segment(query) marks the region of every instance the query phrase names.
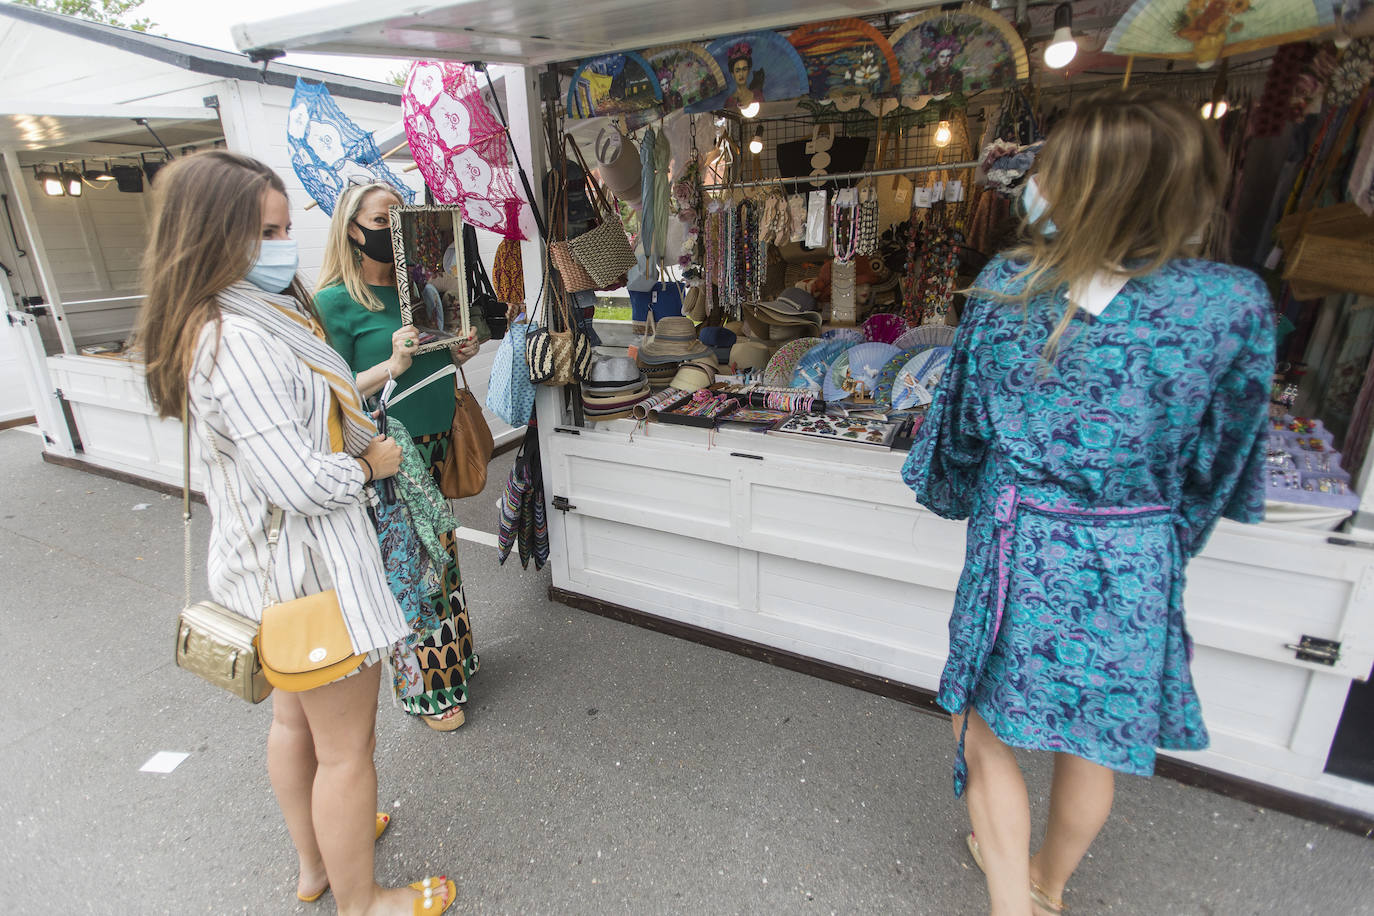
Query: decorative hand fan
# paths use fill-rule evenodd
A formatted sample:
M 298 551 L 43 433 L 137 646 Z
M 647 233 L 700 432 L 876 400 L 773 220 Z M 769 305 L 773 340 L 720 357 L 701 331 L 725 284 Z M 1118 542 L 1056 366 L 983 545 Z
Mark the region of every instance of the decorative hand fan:
M 934 391 L 942 376 L 951 354 L 951 347 L 936 347 L 921 352 L 907 362 L 897 374 L 891 393 L 891 408 L 901 410 L 928 405 L 932 401 Z
M 688 113 L 708 112 L 723 109 L 736 110 L 752 101 L 774 101 L 795 99 L 806 95 L 808 84 L 807 69 L 802 59 L 787 39 L 771 31 L 756 31 L 716 39 L 706 46 L 725 74 L 726 89 L 720 94 L 686 106 Z
M 824 331 L 821 338 L 826 341 L 832 341 L 841 340 L 853 344 L 863 343 L 866 339 L 862 331 L 855 328 L 834 328 Z
M 1328 30 L 1333 22 L 1333 4 L 1317 0 L 1136 0 L 1111 32 L 1103 48 L 1107 53 L 1186 59 L 1194 59 L 1200 67 L 1208 67 L 1220 57 L 1249 52 L 1286 43 L 1311 39 Z
M 899 316 L 889 313 L 876 313 L 864 322 L 862 327 L 866 340 L 892 344 L 907 329 L 906 321 Z
M 936 325 L 923 325 L 908 330 L 898 337 L 892 344 L 902 349 L 926 348 L 952 345 L 957 330 L 952 327 Z
M 568 116 L 575 119 L 628 114 L 659 106 L 663 98 L 659 80 L 653 68 L 644 57 L 634 51 L 606 55 L 583 61 L 575 72 L 569 87 L 566 105 Z
M 863 401 L 872 400 L 883 366 L 900 350 L 888 344 L 869 342 L 853 346 L 836 358 L 825 377 L 822 390 L 824 399 L 828 402 L 836 402 L 848 399 Z
M 858 89 L 875 96 L 893 92 L 902 80 L 897 57 L 891 44 L 875 27 L 860 19 L 852 18 L 828 21 L 800 27 L 790 34 L 789 41 L 805 61 L 811 97 L 821 99 L 841 90 Z
M 901 93 L 902 97 L 956 93 L 969 94 L 990 89 L 1006 88 L 1030 75 L 1025 46 L 1009 21 L 987 8 L 968 5 L 951 11 L 936 9 L 918 15 L 907 21 L 892 34 L 891 42 L 901 69 Z
M 685 43 L 662 46 L 644 51 L 642 55 L 652 68 L 661 90 L 663 109 L 667 111 L 679 110 L 725 93 L 728 84 L 723 68 L 701 44 Z
M 784 387 L 790 386 L 798 363 L 804 354 L 816 345 L 822 343 L 821 338 L 807 337 L 785 343 L 771 358 L 764 372 L 764 383 Z
M 899 371 L 926 347 L 908 349 L 902 349 L 885 364 L 879 375 L 874 392 L 875 409 L 882 412 L 887 412 L 893 410 L 892 399 L 894 384 Z
M 809 389 L 817 392 L 821 390 L 824 378 L 835 358 L 855 344 L 850 340 L 829 340 L 821 343 L 807 351 L 798 362 L 792 381 L 791 387 Z

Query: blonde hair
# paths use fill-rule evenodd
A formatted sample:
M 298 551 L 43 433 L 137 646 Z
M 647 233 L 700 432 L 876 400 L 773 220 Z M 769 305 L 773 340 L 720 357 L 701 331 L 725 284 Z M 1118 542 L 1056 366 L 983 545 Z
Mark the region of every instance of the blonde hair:
M 382 312 L 386 307 L 363 279 L 361 267 L 361 255 L 352 243 L 348 231 L 356 219 L 367 196 L 375 191 L 382 191 L 393 197 L 399 205 L 404 202 L 395 188 L 385 182 L 373 182 L 368 184 L 349 187 L 339 196 L 328 231 L 317 288 L 322 289 L 342 283 L 353 300 L 371 312 Z
M 1204 124 L 1194 106 L 1157 90 L 1099 91 L 1075 105 L 1053 129 L 1036 160 L 1036 181 L 1048 205 L 1035 221 L 1022 219 L 1024 241 L 1007 253 L 1009 258 L 1027 265 L 1016 278 L 1026 282 L 1017 296 L 978 290 L 1025 303 L 1043 292 L 1067 289 L 1105 270 L 1134 278 L 1150 274 L 1177 257 L 1199 255 L 1202 246 L 1195 237 L 1205 227 L 1215 231 L 1226 184 L 1226 160 L 1213 131 Z M 1079 309 L 1071 300 L 1045 345 L 1044 360 L 1050 360 Z M 1058 230 L 1047 235 L 1049 222 Z
M 263 194 L 269 190 L 287 193 L 281 178 L 269 167 L 256 159 L 222 150 L 212 150 L 180 158 L 159 171 L 153 187 L 154 216 L 142 268 L 145 299 L 138 315 L 136 337 L 143 351 L 149 395 L 160 417 L 179 417 L 185 404 L 186 389 L 199 336 L 206 323 L 221 318 L 216 296 L 231 285 L 246 278 L 261 248 Z M 308 305 L 308 296 L 297 278 L 286 291 Z

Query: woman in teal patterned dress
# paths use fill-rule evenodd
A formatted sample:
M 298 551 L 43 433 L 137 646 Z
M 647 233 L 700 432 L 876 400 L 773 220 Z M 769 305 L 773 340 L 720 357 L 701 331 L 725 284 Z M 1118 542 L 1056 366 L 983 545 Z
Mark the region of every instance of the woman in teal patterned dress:
M 414 327 L 402 326 L 391 243 L 388 208 L 403 203 L 389 185 L 378 183 L 348 188 L 338 199 L 329 231 L 315 302 L 331 341 L 356 374 L 356 386 L 365 397 L 377 392 L 393 376 L 397 383 L 396 395 L 452 362 L 463 363 L 478 351 L 475 338 L 452 350 L 413 355 L 419 337 Z M 432 607 L 440 623 L 439 632 L 416 649 L 425 687 L 423 694 L 400 701 L 408 713 L 419 716 L 432 728 L 445 732 L 464 724 L 469 680 L 478 667 L 453 534 L 442 535 L 443 546 L 455 560 L 444 568 L 442 585 Z M 448 451 L 455 401 L 452 380 L 443 380 L 416 391 L 389 411 L 407 427 L 437 483 L 437 468 Z
M 1064 887 L 1110 813 L 1115 772 L 1151 775 L 1157 748 L 1197 750 L 1209 743 L 1189 668 L 1191 648 L 1183 616 L 1184 565 L 1203 548 L 1219 517 L 1258 523 L 1263 517 L 1263 430 L 1273 369 L 1273 307 L 1260 278 L 1244 270 L 1194 258 L 1199 233 L 1217 210 L 1225 185 L 1225 163 L 1214 137 L 1190 105 L 1157 94 L 1113 92 L 1089 98 L 1071 110 L 1048 138 L 1026 192 L 1026 242 L 988 265 L 971 290 L 948 368 L 902 472 L 920 502 L 943 517 L 968 519 L 966 561 L 950 623 L 950 649 L 937 701 L 954 716 L 956 740 L 955 793 L 965 794 L 975 832 L 967 840 L 975 861 L 985 869 L 993 914 L 1059 913 Z M 1046 838 L 1031 858 L 1028 795 L 1011 747 L 1056 752 Z

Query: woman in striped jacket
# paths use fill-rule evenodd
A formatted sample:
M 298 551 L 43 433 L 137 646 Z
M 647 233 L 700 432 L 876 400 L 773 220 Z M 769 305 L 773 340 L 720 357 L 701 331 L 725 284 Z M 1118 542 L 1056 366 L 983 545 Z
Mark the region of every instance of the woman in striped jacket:
M 366 657 L 362 667 L 333 683 L 298 693 L 275 690 L 267 757 L 271 781 L 299 859 L 298 897 L 308 902 L 332 888 L 341 914 L 439 913 L 448 906 L 457 890 L 447 878 L 432 878 L 403 889 L 382 889 L 373 878 L 373 843 L 386 821 L 375 813 L 377 782 L 373 758 L 380 660 L 410 629 L 388 586 L 375 531 L 367 512 L 371 481 L 395 474 L 401 457 L 395 441 L 377 435 L 346 366 L 328 344 L 297 273 L 284 184 L 272 170 L 254 159 L 218 150 L 181 158 L 158 174 L 155 224 L 145 260 L 146 298 L 139 321 L 150 395 L 162 417 L 179 417 L 187 400 L 213 522 L 207 563 L 211 595 L 226 608 L 259 621 L 265 594 L 281 602 L 335 588 L 354 652 Z M 285 512 L 281 535 L 270 567 L 267 528 L 273 506 Z

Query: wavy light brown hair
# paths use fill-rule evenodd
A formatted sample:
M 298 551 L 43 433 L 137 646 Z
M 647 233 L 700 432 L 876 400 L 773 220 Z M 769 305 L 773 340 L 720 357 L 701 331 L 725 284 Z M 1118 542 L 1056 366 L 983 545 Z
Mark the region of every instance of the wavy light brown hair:
M 339 197 L 329 227 L 317 289 L 322 289 L 342 283 L 353 300 L 371 312 L 382 312 L 385 306 L 363 279 L 359 252 L 351 243 L 347 230 L 355 221 L 367 197 L 374 192 L 384 192 L 392 197 L 398 206 L 404 204 L 399 192 L 389 184 L 382 182 L 373 182 L 368 184 L 348 187 Z
M 1036 161 L 1036 179 L 1049 207 L 1035 222 L 1023 221 L 1024 241 L 1007 255 L 1027 265 L 1018 277 L 1026 282 L 1020 294 L 1011 298 L 1024 303 L 1043 292 L 1064 290 L 1105 270 L 1136 277 L 1153 273 L 1170 260 L 1200 254 L 1206 242 L 1198 233 L 1217 233 L 1226 181 L 1226 160 L 1214 132 L 1205 125 L 1194 106 L 1175 97 L 1146 89 L 1098 91 L 1074 106 L 1052 130 Z M 1050 360 L 1079 309 L 1071 300 L 1046 345 L 1044 357 Z M 1045 233 L 1050 220 L 1058 231 Z
M 160 417 L 179 417 L 182 413 L 191 366 L 199 336 L 206 323 L 220 318 L 216 295 L 246 277 L 256 260 L 262 242 L 262 196 L 268 191 L 286 192 L 282 180 L 270 167 L 253 158 L 219 149 L 182 157 L 159 171 L 155 184 L 153 228 L 143 262 L 143 279 L 146 297 L 139 314 L 136 336 L 143 349 L 149 395 Z M 310 299 L 297 278 L 286 291 L 307 304 Z

